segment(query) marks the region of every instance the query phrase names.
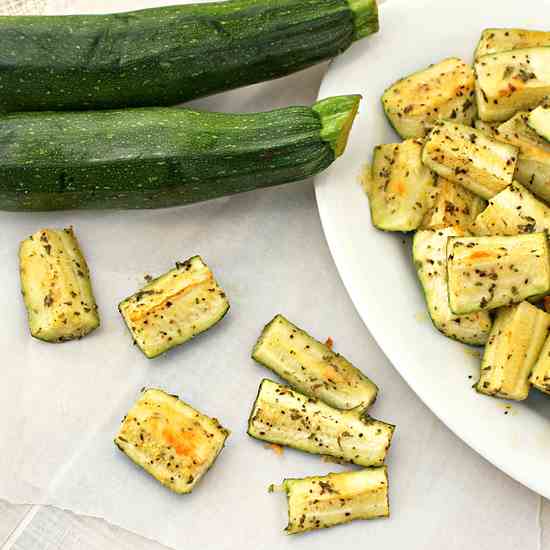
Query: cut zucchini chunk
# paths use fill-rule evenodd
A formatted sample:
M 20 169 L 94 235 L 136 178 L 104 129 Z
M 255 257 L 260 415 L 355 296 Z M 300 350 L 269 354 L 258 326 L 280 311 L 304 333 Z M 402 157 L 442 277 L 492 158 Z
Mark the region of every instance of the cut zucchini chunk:
M 550 144 L 528 126 L 528 112 L 520 112 L 498 127 L 498 140 L 511 144 L 519 148 L 519 158 L 515 178 L 533 193 L 545 201 L 550 203 Z
M 483 211 L 486 205 L 486 201 L 473 193 L 460 184 L 453 182 L 441 177 L 437 177 L 437 194 L 433 205 L 427 213 L 422 222 L 421 229 L 437 229 L 449 227 L 457 227 L 468 230 L 477 217 L 479 213 Z
M 475 64 L 476 80 L 476 95 L 479 118 L 484 121 L 504 121 L 510 118 L 519 111 L 530 109 L 536 107 L 550 91 L 550 47 L 540 47 L 515 50 L 486 55 L 478 59 Z
M 483 311 L 460 316 L 453 314 L 449 306 L 449 297 L 447 281 L 446 250 L 448 237 L 465 235 L 459 227 L 434 230 L 421 230 L 416 232 L 413 241 L 413 257 L 430 316 L 435 328 L 446 336 L 464 343 L 474 345 L 484 345 L 488 339 L 492 324 L 490 314 Z
M 382 97 L 382 102 L 385 113 L 393 127 L 403 139 L 423 137 L 437 120 L 452 119 L 465 124 L 472 124 L 476 114 L 476 108 L 474 100 L 475 79 L 472 68 L 459 58 L 448 58 L 423 70 L 415 73 L 396 82 L 385 91 Z
M 494 140 L 481 131 L 473 128 L 451 122 L 439 122 L 429 134 L 423 149 L 422 159 L 425 164 L 440 176 L 461 184 L 482 198 L 489 199 L 512 182 L 517 162 L 518 152 L 516 147 Z
M 543 393 L 550 394 L 550 337 L 547 337 L 545 341 L 537 361 L 534 366 L 529 381 L 534 387 Z
M 221 451 L 230 432 L 221 426 L 217 419 L 209 417 L 199 412 L 173 395 L 170 395 L 159 389 L 146 389 L 125 417 L 118 433 L 114 440 L 116 446 L 134 462 L 143 468 L 164 486 L 177 493 L 190 493 L 197 483 L 212 465 Z
M 92 290 L 89 270 L 80 248 L 72 227 L 64 229 L 43 229 L 21 242 L 19 253 L 21 286 L 31 334 L 35 338 L 49 342 L 61 342 L 83 337 L 98 327 L 100 323 L 97 307 Z
M 526 189 L 515 182 L 490 199 L 486 209 L 478 215 L 472 227 L 472 232 L 479 236 L 500 235 L 507 235 L 511 236 L 520 234 L 546 231 L 550 230 L 550 208 L 536 198 Z
M 480 378 L 476 386 L 476 390 L 481 393 L 493 396 L 516 400 L 522 400 L 527 398 L 529 390 L 529 376 L 540 354 L 550 327 L 550 315 L 532 305 L 526 301 L 519 304 L 503 308 L 498 311 L 491 334 L 482 359 Z
M 372 222 L 374 226 L 382 230 L 391 231 L 411 231 L 418 228 L 424 216 L 432 204 L 435 197 L 434 177 L 430 170 L 422 163 L 421 156 L 423 143 L 419 140 L 407 140 L 401 143 L 380 145 L 374 148 L 371 183 L 369 189 L 369 198 Z
M 475 53 L 476 60 L 485 55 L 498 53 L 506 51 L 544 46 L 550 46 L 550 32 L 510 28 L 490 28 L 483 31 Z
M 449 301 L 452 312 L 460 315 L 482 310 L 488 310 L 520 302 L 527 298 L 545 294 L 550 290 L 550 269 L 547 237 L 545 233 L 534 233 L 513 236 L 459 237 L 450 237 L 447 244 Z
M 374 383 L 342 356 L 334 352 L 325 344 L 321 343 L 280 315 L 276 315 L 272 321 L 266 325 L 252 351 L 252 358 L 270 369 L 303 394 L 322 400 L 329 405 L 339 409 L 367 408 L 375 401 L 378 389 Z
M 158 278 L 153 280 L 136 293 L 119 304 L 119 309 L 136 343 L 147 357 L 153 358 L 207 330 L 221 320 L 230 307 L 225 292 L 218 286 L 212 272 L 199 256 L 195 256 L 185 261 L 176 263 L 176 267 Z
M 286 492 L 288 509 L 288 524 L 285 530 L 288 534 L 295 534 L 315 529 L 326 528 L 345 523 L 358 519 L 371 519 L 389 516 L 388 478 L 386 466 L 368 468 L 358 471 L 344 472 L 298 479 L 285 479 L 281 488 Z
M 533 130 L 548 143 L 550 140 L 550 105 L 547 103 L 539 106 L 529 113 L 528 118 L 528 125 Z
M 479 130 L 485 133 L 489 137 L 497 139 L 498 133 L 498 127 L 500 124 L 500 122 L 485 122 L 477 118 L 474 123 L 474 127 Z
M 304 395 L 285 386 L 264 378 L 261 385 L 249 419 L 247 432 L 251 437 L 280 445 L 284 445 L 313 454 L 327 455 L 363 466 L 382 466 L 391 441 L 395 426 L 362 415 L 355 411 L 344 411 L 333 408 L 319 400 Z

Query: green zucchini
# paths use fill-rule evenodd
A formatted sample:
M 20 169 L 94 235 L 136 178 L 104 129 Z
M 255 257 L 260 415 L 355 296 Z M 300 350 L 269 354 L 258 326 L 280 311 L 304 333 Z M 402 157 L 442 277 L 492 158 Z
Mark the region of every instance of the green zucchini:
M 285 479 L 281 487 L 270 486 L 270 491 L 281 490 L 286 491 L 288 510 L 288 524 L 285 530 L 288 534 L 295 534 L 315 529 L 331 527 L 358 519 L 371 519 L 389 516 L 388 479 L 386 465 L 375 468 L 368 468 L 356 471 L 333 473 L 323 476 L 316 476 L 297 479 Z
M 383 464 L 390 445 L 394 429 L 393 425 L 362 415 L 357 411 L 344 411 L 333 408 L 317 399 L 306 396 L 286 386 L 264 379 L 261 384 L 249 418 L 247 434 L 254 438 L 276 444 L 289 446 L 305 452 L 330 456 L 363 466 L 379 466 Z
M 217 283 L 212 272 L 199 256 L 195 256 L 183 262 L 177 262 L 175 268 L 150 282 L 136 293 L 119 304 L 119 310 L 136 343 L 147 357 L 153 358 L 209 329 L 223 318 L 229 309 L 229 303 L 225 293 Z
M 279 314 L 266 325 L 252 351 L 252 358 L 270 369 L 303 394 L 320 399 L 329 405 L 341 409 L 368 408 L 376 399 L 378 388 L 371 380 L 342 356 L 336 353 L 325 344 L 318 341 Z
M 550 142 L 550 105 L 547 103 L 539 106 L 529 113 L 528 118 L 528 125 L 542 138 L 548 143 Z
M 415 233 L 413 240 L 413 257 L 419 280 L 422 286 L 429 314 L 435 328 L 448 337 L 467 344 L 476 345 L 484 345 L 488 339 L 492 324 L 490 314 L 484 311 L 476 312 L 466 315 L 454 315 L 449 306 L 449 294 L 447 280 L 447 263 L 446 250 L 448 237 L 463 236 L 465 232 L 457 226 L 435 230 L 420 230 Z
M 475 387 L 478 392 L 493 396 L 516 400 L 522 400 L 527 398 L 530 384 L 529 377 L 542 349 L 550 328 L 550 315 L 532 305 L 526 301 L 516 305 L 502 308 L 498 311 L 491 334 L 482 359 L 480 379 Z
M 479 42 L 475 52 L 475 61 L 485 55 L 520 49 L 544 46 L 550 46 L 550 32 L 512 28 L 490 28 L 483 31 Z
M 0 210 L 46 210 L 88 208 L 156 208 L 185 204 L 306 178 L 325 169 L 343 152 L 361 96 L 340 96 L 319 101 L 312 107 L 291 107 L 258 114 L 223 114 L 172 108 L 150 108 L 87 112 L 11 114 L 3 117 L 0 128 Z
M 230 0 L 228 1 L 163 7 L 108 15 L 35 16 L 0 17 L 0 111 L 73 110 L 172 105 L 210 94 L 287 75 L 342 53 L 355 41 L 378 31 L 377 0 Z
M 49 342 L 61 342 L 82 337 L 96 329 L 100 323 L 97 306 L 93 294 L 88 266 L 80 248 L 72 227 L 63 230 L 53 229 L 43 229 L 21 242 L 19 253 L 21 286 L 24 301 L 27 311 L 31 335 L 38 339 Z
M 449 300 L 450 307 L 454 314 L 461 315 L 491 309 L 520 302 L 527 298 L 544 294 L 550 291 L 550 269 L 548 245 L 546 233 L 541 232 L 511 236 L 459 237 L 449 237 L 447 247 L 447 257 Z
M 230 432 L 221 426 L 217 419 L 206 416 L 182 401 L 177 396 L 171 395 L 159 389 L 143 389 L 139 398 L 124 418 L 118 433 L 114 440 L 116 446 L 134 462 L 145 470 L 163 485 L 176 493 L 191 493 L 197 483 L 210 468 L 221 451 Z
M 547 337 L 545 341 L 539 356 L 532 370 L 529 380 L 533 387 L 546 394 L 550 394 L 550 337 Z

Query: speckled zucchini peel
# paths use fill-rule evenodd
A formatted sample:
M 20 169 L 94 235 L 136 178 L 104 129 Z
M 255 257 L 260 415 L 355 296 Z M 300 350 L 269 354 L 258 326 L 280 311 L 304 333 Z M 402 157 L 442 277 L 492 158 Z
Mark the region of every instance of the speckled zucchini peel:
M 23 299 L 27 310 L 31 336 L 47 342 L 62 342 L 83 337 L 98 327 L 100 323 L 98 312 L 92 289 L 89 270 L 72 227 L 64 229 L 42 229 L 23 241 L 19 250 L 20 276 Z
M 153 358 L 209 329 L 223 318 L 230 306 L 226 295 L 215 280 L 212 272 L 199 256 L 195 256 L 185 261 L 176 263 L 176 267 L 145 285 L 142 289 L 119 304 L 119 310 L 131 333 L 135 342 L 147 357 Z
M 159 389 L 143 389 L 139 398 L 125 417 L 119 431 L 114 440 L 116 446 L 134 462 L 145 470 L 163 485 L 176 493 L 190 493 L 198 482 L 210 468 L 221 451 L 230 432 L 221 426 L 217 419 L 206 416 L 182 401 L 176 396 L 168 394 Z

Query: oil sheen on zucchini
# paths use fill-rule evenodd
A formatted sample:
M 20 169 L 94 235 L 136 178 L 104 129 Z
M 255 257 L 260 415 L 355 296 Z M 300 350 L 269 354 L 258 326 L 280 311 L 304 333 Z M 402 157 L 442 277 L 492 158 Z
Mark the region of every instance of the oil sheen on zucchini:
M 206 416 L 174 396 L 157 389 L 145 389 L 127 414 L 114 441 L 117 447 L 139 466 L 143 468 L 159 482 L 176 493 L 190 493 L 201 478 L 210 468 L 221 451 L 230 432 L 221 426 L 217 419 Z
M 543 46 L 550 46 L 550 32 L 511 28 L 490 28 L 483 31 L 475 53 L 475 60 L 486 55 L 506 51 L 536 47 Z
M 529 391 L 529 376 L 546 340 L 550 326 L 550 315 L 526 302 L 521 303 L 498 310 L 494 325 L 482 361 L 480 378 L 476 386 L 478 392 L 497 397 L 516 400 L 522 400 L 527 398 Z
M 153 358 L 207 330 L 221 320 L 229 309 L 229 303 L 224 291 L 219 287 L 212 272 L 199 256 L 195 256 L 185 261 L 176 263 L 176 267 L 163 275 L 153 280 L 136 293 L 120 303 L 118 308 L 136 343 L 147 357 Z
M 422 160 L 431 169 L 439 175 L 452 181 L 463 185 L 474 193 L 485 199 L 489 199 L 512 182 L 517 162 L 518 152 L 516 147 L 496 141 L 477 129 L 451 122 L 439 122 L 433 129 L 428 136 L 423 149 Z
M 98 327 L 100 323 L 97 307 L 92 290 L 89 270 L 73 230 L 71 226 L 65 229 L 41 229 L 20 244 L 19 255 L 21 285 L 24 302 L 27 310 L 31 336 L 49 342 L 61 342 L 83 337 Z
M 230 1 L 170 6 L 107 15 L 25 16 L 0 17 L 0 111 L 82 110 L 148 106 L 172 105 L 210 94 L 287 75 L 340 54 L 354 42 L 379 30 L 376 0 L 228 0 Z
M 344 151 L 348 135 L 359 105 L 360 96 L 339 96 L 318 101 L 311 107 L 291 107 L 255 114 L 225 114 L 174 108 L 146 108 L 111 111 L 86 111 L 62 113 L 20 113 L 3 116 L 0 130 L 0 210 L 43 210 L 97 208 L 156 208 L 180 205 L 303 179 L 324 170 Z
M 290 535 L 315 529 L 326 528 L 359 519 L 363 520 L 389 516 L 388 479 L 386 465 L 375 468 L 367 468 L 357 471 L 344 472 L 298 479 L 285 479 L 281 488 L 286 492 L 288 508 L 288 524 L 285 530 Z
M 514 236 L 450 237 L 447 243 L 449 300 L 451 310 L 458 315 L 496 308 L 520 302 L 530 297 L 546 294 L 550 289 L 550 270 L 548 246 L 546 233 L 541 232 Z
M 550 104 L 546 103 L 539 106 L 529 113 L 528 118 L 528 125 L 542 138 L 550 145 Z
M 447 241 L 449 237 L 461 236 L 465 233 L 458 226 L 435 230 L 420 230 L 415 233 L 413 240 L 413 257 L 419 280 L 422 286 L 429 314 L 436 329 L 451 338 L 467 344 L 476 345 L 484 345 L 488 339 L 492 324 L 489 312 L 482 311 L 460 316 L 453 313 L 449 305 L 449 295 L 447 281 L 447 259 L 446 255 Z
M 327 455 L 363 466 L 382 466 L 391 442 L 394 426 L 360 414 L 356 411 L 344 411 L 333 408 L 319 400 L 304 395 L 286 386 L 264 379 L 260 386 L 258 394 L 249 418 L 247 432 L 251 437 L 280 445 L 289 446 L 309 453 Z
M 372 381 L 342 356 L 336 353 L 325 344 L 318 341 L 279 314 L 263 330 L 252 352 L 252 358 L 270 369 L 303 394 L 320 399 L 329 405 L 339 409 L 368 408 L 375 400 L 379 389 Z
M 382 97 L 382 104 L 386 115 L 394 128 L 403 139 L 423 137 L 437 120 L 450 119 L 469 125 L 473 122 L 476 114 L 476 108 L 474 100 L 474 87 L 475 83 L 473 69 L 459 58 L 448 58 L 425 69 L 410 75 L 396 82 L 385 91 Z
M 532 386 L 546 394 L 550 394 L 550 337 L 547 337 L 542 348 L 541 352 L 535 365 L 534 366 L 529 380 Z

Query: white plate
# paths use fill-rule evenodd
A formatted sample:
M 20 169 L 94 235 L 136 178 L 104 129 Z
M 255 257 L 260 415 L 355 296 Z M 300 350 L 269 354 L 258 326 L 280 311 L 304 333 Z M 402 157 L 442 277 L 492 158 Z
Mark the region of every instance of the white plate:
M 381 9 L 381 32 L 373 38 L 358 43 L 332 63 L 321 87 L 320 97 L 349 93 L 362 93 L 364 97 L 345 155 L 333 166 L 316 179 L 316 194 L 321 218 L 330 249 L 344 283 L 360 315 L 392 363 L 412 388 L 440 419 L 470 446 L 506 473 L 540 494 L 550 498 L 550 477 L 547 473 L 550 460 L 550 400 L 535 390 L 525 403 L 514 403 L 508 412 L 505 407 L 508 402 L 479 395 L 471 388 L 479 373 L 479 358 L 473 356 L 467 347 L 444 337 L 432 327 L 425 313 L 425 307 L 410 255 L 410 241 L 397 234 L 389 234 L 376 230 L 371 224 L 368 202 L 357 180 L 362 166 L 368 160 L 375 144 L 396 141 L 397 137 L 387 122 L 380 104 L 380 98 L 385 88 L 399 78 L 449 56 L 460 56 L 470 62 L 482 29 L 498 26 L 540 28 L 541 22 L 550 20 L 550 2 L 546 0 L 451 0 L 389 0 Z

